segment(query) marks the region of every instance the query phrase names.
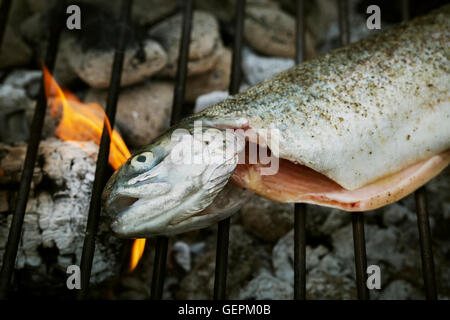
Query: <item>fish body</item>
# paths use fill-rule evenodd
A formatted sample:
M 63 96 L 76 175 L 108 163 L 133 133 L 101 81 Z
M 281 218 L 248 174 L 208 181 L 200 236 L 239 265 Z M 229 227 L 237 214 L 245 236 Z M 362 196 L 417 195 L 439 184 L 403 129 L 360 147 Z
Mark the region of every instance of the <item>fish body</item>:
M 325 175 L 347 189 L 354 190 L 427 157 L 450 148 L 450 5 L 437 12 L 339 49 L 285 71 L 270 79 L 207 109 L 192 118 L 244 118 L 248 120 L 248 126 L 257 132 L 275 127 L 280 131 L 279 157 L 307 166 Z
M 111 178 L 104 192 L 105 208 L 114 218 L 113 229 L 119 236 L 130 237 L 177 233 L 203 227 L 229 215 L 240 206 L 229 203 L 220 208 L 211 209 L 232 179 L 237 185 L 271 199 L 284 202 L 309 202 L 354 211 L 370 210 L 395 201 L 413 191 L 444 169 L 450 161 L 450 4 L 425 16 L 298 65 L 274 77 L 182 121 L 152 143 L 137 152 Z M 193 124 L 200 121 L 206 130 L 222 132 L 227 129 L 245 129 L 255 134 L 257 138 L 247 139 L 247 145 L 254 143 L 268 147 L 280 162 L 279 170 L 275 174 L 263 175 L 263 164 L 239 164 L 238 155 L 248 149 L 241 147 L 223 157 L 224 161 L 214 164 L 186 165 L 182 168 L 168 159 L 180 145 L 187 152 L 186 144 L 171 138 L 177 130 L 185 130 L 184 137 L 193 137 Z M 209 154 L 219 152 L 221 144 L 207 143 L 204 138 L 199 138 Z M 152 155 L 141 165 L 137 161 L 142 154 Z M 191 170 L 201 172 L 201 179 L 189 173 Z M 267 130 L 275 132 L 269 139 L 265 135 Z M 223 144 L 227 138 L 218 138 Z

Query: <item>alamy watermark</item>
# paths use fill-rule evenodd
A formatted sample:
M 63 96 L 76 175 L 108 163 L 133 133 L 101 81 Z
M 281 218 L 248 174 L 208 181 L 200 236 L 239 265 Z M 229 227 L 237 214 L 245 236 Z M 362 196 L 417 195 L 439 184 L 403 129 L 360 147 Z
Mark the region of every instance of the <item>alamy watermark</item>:
M 366 271 L 368 275 L 368 277 L 366 283 L 367 288 L 371 290 L 376 289 L 381 289 L 381 270 L 379 266 L 377 265 L 371 265 L 367 267 Z
M 69 5 L 66 9 L 66 13 L 71 15 L 66 19 L 66 25 L 67 29 L 72 30 L 76 29 L 79 30 L 81 29 L 81 10 L 79 6 L 77 5 Z
M 371 15 L 367 18 L 366 23 L 367 28 L 371 30 L 376 29 L 378 30 L 381 29 L 381 11 L 379 6 L 377 5 L 371 5 L 367 7 L 366 13 Z
M 280 132 L 277 128 L 256 130 L 250 129 L 226 129 L 204 128 L 201 121 L 194 121 L 194 126 L 193 130 L 183 129 L 175 129 L 171 136 L 171 142 L 173 146 L 170 155 L 172 163 L 185 165 L 194 164 L 220 164 L 237 158 L 237 164 L 258 164 L 260 175 L 273 175 L 277 173 L 279 168 L 279 144 Z

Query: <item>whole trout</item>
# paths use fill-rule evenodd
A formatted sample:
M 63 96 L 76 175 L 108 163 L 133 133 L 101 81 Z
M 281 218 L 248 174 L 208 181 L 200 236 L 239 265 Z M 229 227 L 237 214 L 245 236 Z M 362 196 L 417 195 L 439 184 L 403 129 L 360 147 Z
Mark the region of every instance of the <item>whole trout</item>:
M 366 211 L 391 203 L 414 191 L 445 168 L 450 160 L 450 63 L 450 4 L 434 12 L 301 64 L 180 122 L 150 144 L 137 152 L 112 176 L 104 191 L 105 210 L 113 217 L 112 230 L 122 237 L 142 237 L 160 234 L 173 234 L 208 226 L 234 213 L 247 198 L 245 188 L 273 200 L 285 202 L 306 202 L 335 207 L 351 211 Z M 274 174 L 262 174 L 268 164 L 239 162 L 240 155 L 248 153 L 249 146 L 255 144 L 267 148 L 279 161 L 279 168 Z M 222 161 L 203 163 L 179 162 L 173 160 L 175 154 L 182 158 L 188 156 L 191 146 L 189 142 L 198 143 L 204 147 L 200 154 L 220 154 Z M 234 150 L 222 152 L 224 144 L 234 137 L 222 133 L 231 129 L 252 131 L 254 138 L 245 137 L 244 144 Z M 195 136 L 194 123 L 202 123 L 201 138 Z M 259 139 L 269 130 L 277 133 L 270 138 Z

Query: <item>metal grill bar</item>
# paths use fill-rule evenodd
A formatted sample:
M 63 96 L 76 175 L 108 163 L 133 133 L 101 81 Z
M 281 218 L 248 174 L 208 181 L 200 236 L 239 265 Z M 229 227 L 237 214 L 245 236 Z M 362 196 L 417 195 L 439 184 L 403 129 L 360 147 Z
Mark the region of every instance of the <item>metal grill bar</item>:
M 437 295 L 434 264 L 432 249 L 432 244 L 431 233 L 428 215 L 427 204 L 426 187 L 424 186 L 415 191 L 416 209 L 417 219 L 421 252 L 422 269 L 425 289 L 426 298 L 429 300 L 437 300 Z M 410 0 L 402 0 L 402 20 L 405 22 L 410 19 Z
M 229 233 L 231 219 L 228 218 L 224 220 L 219 222 L 218 227 L 217 243 L 216 256 L 215 277 L 214 288 L 214 300 L 226 300 L 226 281 L 227 277 L 228 257 Z
M 306 222 L 306 204 L 300 203 L 296 203 L 294 210 L 294 300 L 306 300 L 306 232 L 305 228 Z
M 402 9 L 402 20 L 405 22 L 409 20 L 410 18 L 410 5 L 409 0 L 403 0 L 401 1 Z
M 30 136 L 29 140 L 18 192 L 18 196 L 3 258 L 3 263 L 0 275 L 0 298 L 4 300 L 7 296 L 16 258 L 21 235 L 25 212 L 36 160 L 45 117 L 47 104 L 44 87 L 44 83 L 42 78 L 37 104 L 30 129 Z M 49 32 L 50 36 L 45 61 L 48 70 L 53 70 L 55 64 L 60 34 L 62 28 L 63 18 L 64 1 L 59 1 L 53 13 L 53 19 L 54 23 L 49 24 Z M 2 9 L 8 8 L 8 4 L 3 4 Z M 2 13 L 2 19 L 4 14 L 6 19 L 6 13 Z
M 306 232 L 305 228 L 306 222 L 306 204 L 296 203 L 294 209 L 294 300 L 306 300 Z M 296 15 L 296 54 L 295 59 L 297 64 L 301 63 L 305 58 L 306 47 L 305 42 L 305 29 L 304 0 L 297 0 Z
M 430 227 L 428 215 L 426 189 L 425 187 L 421 187 L 415 192 L 415 196 L 417 209 L 417 221 L 418 225 L 422 262 L 422 269 L 424 281 L 426 297 L 429 300 L 437 300 L 437 294 L 436 285 L 434 264 L 432 248 L 432 244 Z
M 367 300 L 370 298 L 368 289 L 366 285 L 366 277 L 367 263 L 365 242 L 364 223 L 364 213 L 352 213 L 353 238 L 354 244 L 355 269 L 356 273 L 357 289 L 358 299 L 363 300 Z
M 3 0 L 0 9 L 0 48 L 1 50 L 1 46 L 6 29 L 8 16 L 10 8 L 11 0 Z
M 109 168 L 108 163 L 110 148 L 110 138 L 105 121 L 103 129 L 97 161 L 95 175 L 89 209 L 88 218 L 81 260 L 81 289 L 78 295 L 78 299 L 84 299 L 87 295 L 92 265 L 95 249 L 95 239 L 98 229 L 101 210 L 101 195 L 107 179 Z M 119 30 L 115 52 L 105 112 L 112 129 L 114 126 L 117 103 L 120 91 L 120 85 L 124 56 L 127 40 L 127 36 L 132 0 L 122 0 Z
M 231 218 L 228 218 L 218 223 L 218 232 L 217 239 L 216 260 L 215 277 L 214 288 L 214 300 L 222 300 L 226 298 L 226 282 L 227 276 L 228 254 L 229 234 L 230 222 Z M 241 77 L 241 55 L 243 40 L 244 19 L 246 0 L 238 0 L 236 5 L 235 20 L 235 34 L 233 47 L 232 66 L 231 78 L 229 90 L 229 94 L 235 94 L 239 92 L 240 81 Z
M 339 0 L 338 5 L 339 30 L 340 32 L 340 46 L 344 46 L 350 43 L 350 38 L 349 19 L 348 0 Z
M 158 300 L 162 299 L 166 267 L 166 263 L 168 248 L 168 238 L 164 236 L 157 236 L 155 243 L 155 250 L 154 267 L 152 277 L 151 291 L 150 300 Z
M 174 92 L 171 120 L 171 126 L 181 119 L 185 92 L 188 59 L 192 20 L 192 0 L 184 1 L 182 29 L 182 34 L 177 68 L 176 81 Z M 155 250 L 154 269 L 153 271 L 151 289 L 151 300 L 158 300 L 162 299 L 165 276 L 166 262 L 168 247 L 168 238 L 163 236 L 156 237 Z
M 355 266 L 357 291 L 358 299 L 363 300 L 369 300 L 369 293 L 366 284 L 366 277 L 367 261 L 365 244 L 364 223 L 364 217 L 362 213 L 353 213 L 352 218 L 354 249 Z M 339 18 L 340 40 L 342 46 L 349 44 L 350 40 L 349 15 L 348 0 L 339 0 L 339 10 L 338 14 Z
M 171 120 L 171 126 L 177 122 L 182 119 L 182 110 L 184 99 L 187 72 L 187 68 L 189 53 L 189 47 L 191 35 L 192 15 L 193 5 L 192 0 L 185 0 L 184 3 L 183 13 L 182 34 L 177 70 L 176 78 L 176 82 L 174 92 L 174 96 Z

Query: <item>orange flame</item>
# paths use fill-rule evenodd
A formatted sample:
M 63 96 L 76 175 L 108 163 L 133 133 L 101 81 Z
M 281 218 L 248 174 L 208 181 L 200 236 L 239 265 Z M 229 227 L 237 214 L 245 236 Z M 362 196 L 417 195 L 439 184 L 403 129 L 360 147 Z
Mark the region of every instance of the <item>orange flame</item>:
M 146 242 L 146 241 L 145 237 L 141 239 L 135 239 L 133 243 L 131 252 L 132 252 L 130 261 L 129 272 L 133 271 L 136 267 L 140 260 L 143 254 Z
M 110 124 L 101 106 L 95 103 L 90 103 L 84 104 L 74 95 L 68 91 L 60 88 L 45 66 L 43 66 L 45 89 L 51 112 L 51 116 L 55 118 L 60 114 L 60 107 L 62 104 L 62 110 L 61 121 L 56 129 L 55 134 L 62 140 L 87 141 L 93 141 L 99 145 L 102 133 L 104 121 L 106 123 L 111 139 L 109 162 L 114 169 L 119 168 L 131 155 L 126 145 L 120 135 L 115 130 L 111 130 Z
M 131 156 L 131 154 L 125 143 L 117 131 L 111 129 L 110 123 L 101 106 L 95 103 L 83 103 L 73 94 L 66 90 L 62 90 L 46 68 L 43 64 L 43 68 L 45 91 L 50 109 L 50 113 L 52 117 L 57 118 L 61 113 L 61 119 L 55 131 L 55 135 L 62 140 L 79 141 L 93 141 L 99 146 L 104 124 L 105 122 L 111 139 L 109 161 L 110 165 L 116 170 Z M 134 270 L 142 256 L 145 246 L 146 239 L 135 239 L 132 248 L 129 272 Z M 77 144 L 84 149 L 82 143 Z

